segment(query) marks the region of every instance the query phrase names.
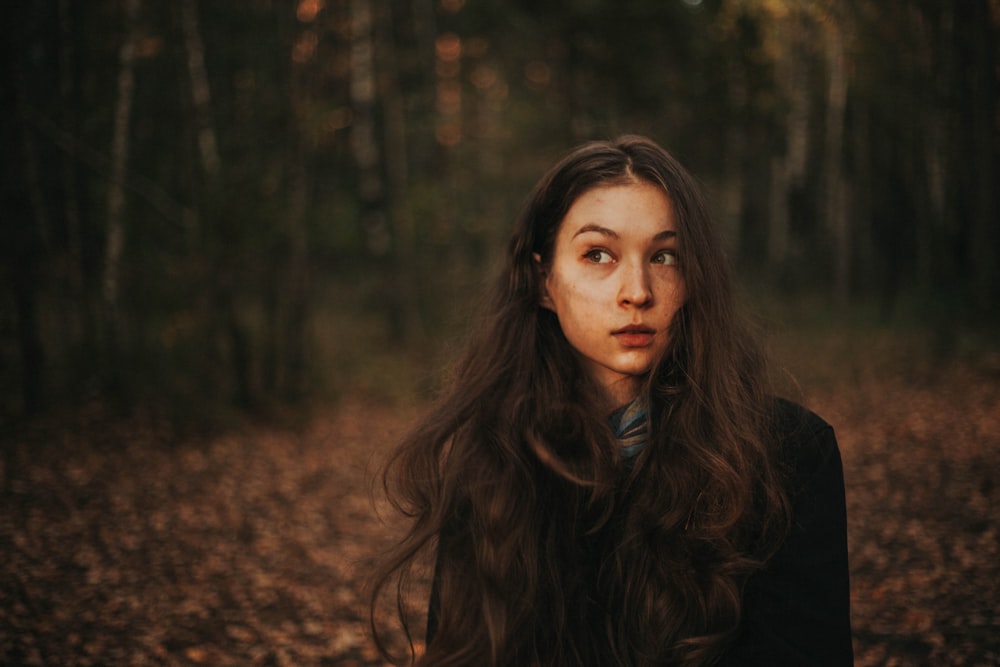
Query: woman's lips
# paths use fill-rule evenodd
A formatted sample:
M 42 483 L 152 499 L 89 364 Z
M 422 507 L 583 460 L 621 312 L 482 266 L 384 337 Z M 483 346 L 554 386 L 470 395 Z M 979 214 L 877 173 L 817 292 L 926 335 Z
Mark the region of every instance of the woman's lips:
M 631 325 L 612 332 L 612 335 L 625 347 L 637 348 L 648 347 L 652 342 L 655 332 L 653 329 L 640 325 Z

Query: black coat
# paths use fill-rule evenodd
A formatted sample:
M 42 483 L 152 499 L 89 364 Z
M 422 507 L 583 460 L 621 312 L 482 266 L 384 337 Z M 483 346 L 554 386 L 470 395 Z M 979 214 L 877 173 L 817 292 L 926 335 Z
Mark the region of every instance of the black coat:
M 791 472 L 792 527 L 781 548 L 765 567 L 747 582 L 743 605 L 743 619 L 740 633 L 720 664 L 726 667 L 845 667 L 853 665 L 850 613 L 846 510 L 841 458 L 832 427 L 816 415 L 792 403 L 782 402 L 781 411 L 786 453 Z
M 832 427 L 815 414 L 791 402 L 779 401 L 779 413 L 792 513 L 790 530 L 781 547 L 764 568 L 749 579 L 745 587 L 741 628 L 737 636 L 720 661 L 720 667 L 851 667 L 853 663 L 851 628 L 845 493 L 841 457 Z M 429 612 L 427 642 L 433 638 L 436 626 L 437 589 L 433 587 Z

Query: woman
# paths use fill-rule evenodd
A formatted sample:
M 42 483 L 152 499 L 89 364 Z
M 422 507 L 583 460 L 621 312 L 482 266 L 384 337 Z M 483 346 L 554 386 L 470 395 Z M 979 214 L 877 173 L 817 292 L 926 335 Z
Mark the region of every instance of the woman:
M 630 136 L 581 146 L 555 165 L 537 184 L 520 216 L 484 319 L 436 405 L 401 445 L 384 478 L 398 506 L 415 521 L 376 579 L 375 599 L 397 575 L 400 582 L 425 548 L 436 548 L 436 563 L 423 665 L 852 665 L 843 478 L 833 430 L 815 415 L 770 395 L 763 356 L 734 313 L 725 255 L 693 177 L 669 154 L 647 138 Z

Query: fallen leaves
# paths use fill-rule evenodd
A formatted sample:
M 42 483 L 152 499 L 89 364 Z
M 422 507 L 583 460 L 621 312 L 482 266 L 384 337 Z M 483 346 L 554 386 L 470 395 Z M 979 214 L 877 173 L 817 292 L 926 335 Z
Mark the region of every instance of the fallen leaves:
M 375 560 L 402 526 L 382 503 L 373 506 L 368 485 L 375 464 L 410 416 L 373 405 L 346 405 L 297 433 L 266 430 L 224 436 L 208 442 L 175 442 L 164 428 L 88 421 L 19 435 L 5 443 L 0 511 L 0 663 L 24 665 L 275 665 L 364 667 L 383 664 L 367 632 L 367 598 L 362 586 Z M 1000 511 L 1000 383 L 996 375 L 958 366 L 940 372 L 932 383 L 865 375 L 852 386 L 810 397 L 810 405 L 836 427 L 844 458 L 849 510 L 855 644 L 858 665 L 1000 665 Z M 407 650 L 399 633 L 388 636 L 394 651 Z M 426 591 L 426 577 L 414 582 L 416 592 Z M 420 631 L 419 603 L 411 611 Z
M 375 520 L 367 488 L 374 441 L 386 449 L 405 418 L 380 408 L 352 406 L 314 424 L 302 434 L 265 431 L 219 438 L 210 442 L 174 442 L 138 428 L 93 442 L 94 423 L 74 429 L 26 434 L 5 446 L 0 526 L 0 663 L 26 665 L 148 664 L 291 665 L 382 665 L 367 635 L 367 603 L 361 587 L 377 555 L 400 528 Z
M 813 407 L 836 426 L 844 460 L 848 503 L 853 619 L 857 665 L 1000 665 L 1000 540 L 1000 499 L 994 479 L 1000 471 L 1000 377 L 973 366 L 955 366 L 940 368 L 933 379 L 865 378 L 852 387 L 813 397 Z

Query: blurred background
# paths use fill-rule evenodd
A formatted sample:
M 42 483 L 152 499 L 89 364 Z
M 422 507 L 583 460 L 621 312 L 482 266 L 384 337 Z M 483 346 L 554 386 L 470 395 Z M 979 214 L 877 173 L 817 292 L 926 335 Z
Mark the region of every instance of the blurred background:
M 364 582 L 379 554 L 406 526 L 369 495 L 372 471 L 433 391 L 496 266 L 517 211 L 533 182 L 573 144 L 628 132 L 648 134 L 674 153 L 701 178 L 739 277 L 741 300 L 767 335 L 782 392 L 808 404 L 835 425 L 845 464 L 855 649 L 859 667 L 1000 665 L 1000 574 L 1000 161 L 1000 2 L 994 0 L 200 0 L 37 0 L 1 3 L 0 146 L 0 665 L 385 665 L 368 636 Z M 418 593 L 407 608 L 419 620 L 424 605 Z M 387 637 L 394 649 L 407 647 L 398 632 Z
M 151 406 L 184 420 L 213 420 L 229 411 L 258 412 L 351 394 L 391 400 L 423 392 L 494 268 L 521 200 L 547 166 L 576 142 L 636 131 L 667 146 L 702 179 L 751 303 L 771 327 L 895 327 L 928 341 L 927 354 L 948 355 L 986 344 L 998 321 L 998 43 L 1000 4 L 995 0 L 789 1 L 771 0 L 492 0 L 253 0 L 230 2 L 123 0 L 4 2 L 2 246 L 5 287 L 0 305 L 0 384 L 4 419 L 97 401 L 125 411 Z

